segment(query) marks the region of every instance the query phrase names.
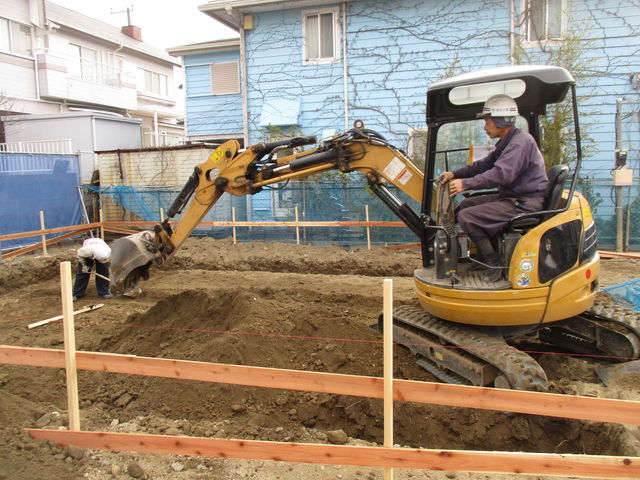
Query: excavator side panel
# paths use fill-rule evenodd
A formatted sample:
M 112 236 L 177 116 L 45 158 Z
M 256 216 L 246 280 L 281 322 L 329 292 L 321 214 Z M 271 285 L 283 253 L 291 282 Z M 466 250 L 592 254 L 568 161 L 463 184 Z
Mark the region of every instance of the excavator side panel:
M 553 282 L 550 287 L 549 300 L 549 304 L 543 320 L 544 323 L 552 322 L 565 319 L 582 313 L 590 309 L 595 300 L 597 287 L 597 280 L 599 276 L 599 256 L 597 253 L 592 259 L 584 263 L 574 270 L 563 275 Z
M 421 306 L 433 316 L 457 323 L 482 326 L 505 326 L 528 325 L 539 323 L 543 317 L 547 303 L 549 288 L 543 287 L 525 290 L 463 290 L 434 286 L 419 280 L 421 268 L 414 273 L 415 286 Z
M 437 284 L 428 274 L 429 269 L 418 269 L 415 273 L 416 288 L 421 305 L 429 314 L 457 323 L 482 326 L 512 326 L 531 325 L 562 320 L 579 314 L 590 308 L 594 302 L 599 270 L 599 259 L 597 255 L 581 263 L 579 251 L 584 240 L 585 218 L 590 225 L 593 221 L 582 196 L 575 193 L 569 209 L 550 218 L 527 232 L 516 245 L 509 266 L 508 282 L 489 288 L 485 285 L 453 284 Z M 569 194 L 565 190 L 565 200 Z

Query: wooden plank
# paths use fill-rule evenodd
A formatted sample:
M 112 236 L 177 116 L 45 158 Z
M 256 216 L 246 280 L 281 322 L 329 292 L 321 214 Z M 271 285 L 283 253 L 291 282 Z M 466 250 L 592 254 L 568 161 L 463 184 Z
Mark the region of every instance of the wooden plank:
M 346 395 L 360 397 L 383 398 L 383 378 L 374 377 L 279 369 L 133 356 L 93 352 L 77 352 L 77 369 L 208 382 Z M 500 411 L 504 411 L 585 420 L 640 425 L 640 402 L 601 398 L 456 385 L 395 379 L 394 384 L 394 400 Z M 0 363 L 59 368 L 64 367 L 64 354 L 62 350 L 1 345 L 0 350 Z
M 30 329 L 43 325 L 56 321 L 63 319 L 64 315 L 59 315 L 53 317 L 32 323 L 28 325 L 29 330 Z M 77 315 L 91 311 L 102 307 L 105 304 L 92 304 L 87 306 L 73 312 L 74 315 Z
M 619 252 L 599 250 L 598 252 L 602 259 L 603 258 L 640 258 L 640 252 Z
M 255 226 L 276 227 L 295 227 L 297 224 L 301 227 L 334 227 L 338 226 L 361 227 L 407 227 L 402 221 L 371 221 L 367 222 L 363 221 L 309 221 L 296 223 L 295 221 L 273 221 L 269 222 L 229 221 L 217 221 L 213 222 L 203 221 L 198 224 L 198 226 L 255 227 Z M 105 222 L 105 228 L 112 227 L 148 227 L 156 225 L 159 222 L 137 221 L 113 221 L 109 222 Z M 172 226 L 176 222 L 171 222 Z
M 78 231 L 84 231 L 99 227 L 101 223 L 91 223 L 89 224 L 85 224 L 61 227 L 49 228 L 49 229 L 2 235 L 0 235 L 0 241 L 24 238 L 31 237 L 38 237 L 44 234 L 60 233 L 65 232 L 77 230 Z
M 370 228 L 368 225 L 366 228 L 367 244 L 368 251 L 369 250 L 371 250 L 371 239 Z M 368 204 L 365 204 L 365 218 L 367 223 L 370 221 L 369 210 Z
M 383 400 L 384 412 L 383 416 L 384 436 L 384 447 L 391 448 L 394 444 L 394 432 L 393 427 L 394 417 L 393 402 L 394 398 L 393 385 L 394 381 L 393 376 L 393 279 L 384 279 L 383 284 L 383 332 L 384 338 L 383 342 L 384 346 L 383 355 L 384 360 L 383 365 L 384 378 L 383 379 Z M 393 480 L 394 474 L 393 468 L 386 467 L 384 474 L 384 480 Z
M 421 244 L 418 242 L 414 243 L 413 243 L 398 245 L 390 245 L 385 247 L 386 249 L 393 250 L 403 250 L 407 249 L 420 248 Z
M 371 221 L 367 222 L 361 221 L 313 221 L 299 222 L 297 225 L 295 221 L 261 222 L 254 222 L 236 221 L 236 223 L 224 221 L 219 221 L 215 222 L 201 222 L 199 226 L 222 226 L 251 227 L 259 226 L 270 227 L 294 227 L 298 225 L 301 227 L 337 227 L 341 226 L 348 227 L 406 227 L 405 223 L 397 221 Z
M 44 256 L 47 256 L 47 249 L 46 234 L 43 233 L 41 237 L 41 242 Z M 40 219 L 41 231 L 44 231 L 45 229 L 44 211 L 41 210 L 39 213 L 40 213 Z
M 65 261 L 60 264 L 61 297 L 63 314 L 63 329 L 65 353 L 65 363 L 67 390 L 67 397 L 69 421 L 69 426 L 70 430 L 80 430 L 79 398 L 78 393 L 76 349 L 72 294 L 71 265 L 69 261 Z
M 32 245 L 15 250 L 2 255 L 2 259 L 15 257 L 41 248 L 41 242 L 36 244 Z M 47 240 L 47 245 L 51 245 L 59 242 L 65 239 L 73 237 L 79 234 L 83 233 L 92 229 L 93 228 L 84 228 L 65 234 L 59 236 L 52 239 Z
M 155 221 L 104 221 L 104 228 L 113 227 L 151 227 L 159 223 Z M 173 221 L 172 224 L 176 224 Z
M 381 447 L 347 446 L 210 438 L 103 432 L 78 432 L 55 430 L 25 429 L 30 436 L 39 440 L 46 440 L 61 445 L 73 445 L 84 449 L 130 452 L 277 461 L 334 465 L 343 465 L 380 468 L 391 468 L 479 472 L 617 479 L 640 479 L 640 457 L 629 457 L 510 452 L 418 449 L 408 449 Z
M 104 228 L 105 231 L 115 233 L 127 235 L 138 233 L 141 231 L 139 230 L 128 229 L 122 228 L 109 226 L 108 223 Z

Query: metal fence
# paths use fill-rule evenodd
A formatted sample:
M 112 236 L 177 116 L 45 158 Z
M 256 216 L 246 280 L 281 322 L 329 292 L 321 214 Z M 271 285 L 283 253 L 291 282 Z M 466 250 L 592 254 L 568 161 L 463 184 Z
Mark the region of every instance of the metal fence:
M 255 195 L 238 197 L 225 194 L 206 216 L 203 221 L 231 221 L 234 212 L 236 221 L 260 222 L 277 221 L 295 221 L 295 211 L 297 206 L 300 221 L 365 221 L 367 209 L 370 221 L 398 221 L 397 217 L 376 197 L 369 190 L 364 182 L 293 182 L 281 189 L 264 190 Z M 140 219 L 151 221 L 159 221 L 161 208 L 166 212 L 179 192 L 178 188 L 136 188 L 129 186 L 119 186 L 94 189 L 121 206 L 122 218 L 106 218 L 110 221 Z M 588 199 L 598 227 L 600 248 L 613 249 L 616 244 L 616 221 L 614 199 L 614 189 L 610 179 L 581 179 L 578 190 Z M 347 227 L 337 226 L 332 228 L 307 227 L 301 228 L 301 242 L 312 244 L 337 244 L 346 246 L 359 245 L 367 242 L 365 227 Z M 640 250 L 640 188 L 637 182 L 633 186 L 624 187 L 623 226 L 624 244 L 627 250 Z M 246 227 L 238 230 L 238 240 L 243 241 L 261 240 L 268 241 L 295 242 L 296 238 L 293 228 L 271 227 Z M 407 228 L 397 227 L 376 227 L 371 230 L 371 243 L 388 245 L 410 243 L 418 241 L 417 237 Z M 193 234 L 223 238 L 231 236 L 231 227 L 199 227 Z M 417 213 L 420 207 L 399 190 L 394 193 L 408 203 Z
M 398 221 L 397 217 L 380 202 L 368 189 L 366 184 L 358 183 L 310 182 L 292 182 L 283 189 L 266 189 L 254 195 L 238 197 L 224 194 L 202 221 L 231 221 L 235 212 L 235 220 L 249 222 L 296 221 L 296 206 L 299 221 L 365 221 L 368 208 L 370 221 Z M 113 186 L 101 189 L 88 187 L 121 206 L 121 218 L 107 217 L 106 221 L 129 220 L 137 218 L 149 221 L 159 221 L 161 208 L 166 213 L 180 189 L 154 188 L 134 188 L 130 186 Z M 300 227 L 301 242 L 312 244 L 337 244 L 347 246 L 367 243 L 367 232 L 365 227 Z M 295 228 L 277 227 L 254 227 L 238 228 L 237 235 L 238 241 L 251 241 L 255 240 L 289 242 L 296 242 Z M 401 244 L 419 241 L 408 228 L 398 227 L 371 228 L 371 242 L 375 244 Z M 231 237 L 231 227 L 198 227 L 193 234 L 221 238 Z M 402 192 L 395 192 L 398 196 L 410 202 Z M 415 211 L 419 206 L 412 204 Z
M 617 226 L 615 196 L 615 188 L 612 183 L 611 179 L 582 179 L 578 189 L 588 200 L 595 219 L 598 231 L 598 242 L 599 248 L 608 249 L 615 249 L 617 241 L 616 234 L 618 230 Z M 640 251 L 640 185 L 637 178 L 632 185 L 623 188 L 623 203 L 619 206 L 622 210 L 622 227 L 621 225 L 623 250 L 628 251 Z

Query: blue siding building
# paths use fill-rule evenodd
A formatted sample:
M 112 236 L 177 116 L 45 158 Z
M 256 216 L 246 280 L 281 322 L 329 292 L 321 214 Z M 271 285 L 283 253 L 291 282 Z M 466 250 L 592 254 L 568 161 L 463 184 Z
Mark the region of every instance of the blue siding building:
M 637 177 L 640 158 L 640 8 L 637 0 L 355 0 L 333 3 L 318 1 L 220 0 L 201 5 L 200 10 L 239 32 L 239 39 L 180 47 L 169 52 L 182 55 L 187 79 L 187 136 L 193 140 L 236 138 L 250 145 L 280 133 L 326 136 L 350 128 L 356 119 L 363 120 L 367 128 L 377 130 L 399 147 L 414 151 L 425 125 L 425 94 L 428 85 L 439 79 L 474 70 L 517 63 L 556 64 L 569 68 L 577 77 L 587 157 L 581 174 L 589 179 L 601 213 L 609 215 L 614 209 L 609 194 L 616 142 L 629 152 L 627 165 Z M 219 66 L 237 63 L 237 89 L 216 90 L 216 71 L 227 88 L 232 68 Z M 636 198 L 636 186 L 630 188 L 630 198 Z M 620 120 L 616 129 L 616 104 Z
M 240 59 L 239 40 L 233 39 L 224 41 L 208 42 L 169 49 L 170 54 L 182 56 L 185 75 L 184 85 L 187 115 L 185 121 L 187 135 L 190 141 L 211 140 L 218 141 L 233 138 L 243 138 L 243 112 L 241 96 L 242 84 L 240 73 Z

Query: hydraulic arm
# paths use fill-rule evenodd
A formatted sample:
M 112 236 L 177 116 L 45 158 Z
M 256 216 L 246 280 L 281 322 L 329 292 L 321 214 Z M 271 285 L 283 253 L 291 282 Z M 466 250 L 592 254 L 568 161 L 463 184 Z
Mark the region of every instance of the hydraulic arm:
M 292 149 L 316 143 L 315 137 L 298 137 L 272 142 L 262 142 L 241 150 L 238 142 L 234 140 L 227 141 L 215 150 L 206 161 L 198 165 L 169 209 L 165 220 L 154 227 L 154 232 L 143 232 L 117 240 L 112 247 L 112 281 L 116 289 L 127 291 L 136 286 L 140 277 L 147 278 L 149 267 L 154 260 L 160 264 L 179 248 L 206 214 L 224 193 L 240 196 L 254 194 L 271 185 L 331 170 L 346 172 L 359 171 L 366 177 L 372 191 L 421 239 L 425 236 L 425 221 L 385 185 L 393 184 L 419 203 L 422 199 L 424 175 L 402 151 L 389 144 L 379 133 L 362 128 L 355 128 L 323 142 L 318 148 L 292 153 Z M 183 214 L 173 229 L 169 220 L 179 214 Z

